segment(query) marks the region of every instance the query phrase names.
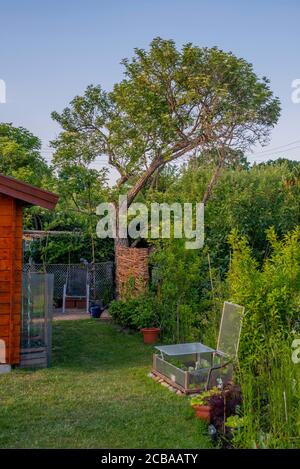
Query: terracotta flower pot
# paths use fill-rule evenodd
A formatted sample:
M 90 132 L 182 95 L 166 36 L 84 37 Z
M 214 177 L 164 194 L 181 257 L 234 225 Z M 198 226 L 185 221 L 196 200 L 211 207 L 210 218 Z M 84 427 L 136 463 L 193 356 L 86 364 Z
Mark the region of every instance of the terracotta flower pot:
M 200 419 L 205 421 L 209 423 L 211 422 L 211 418 L 212 408 L 210 405 L 194 405 L 193 408 L 195 412 L 195 416 Z
M 160 329 L 158 328 L 152 327 L 154 328 L 145 328 L 141 329 L 142 334 L 143 332 L 144 343 L 147 344 L 152 344 L 156 343 L 157 340 L 160 332 Z

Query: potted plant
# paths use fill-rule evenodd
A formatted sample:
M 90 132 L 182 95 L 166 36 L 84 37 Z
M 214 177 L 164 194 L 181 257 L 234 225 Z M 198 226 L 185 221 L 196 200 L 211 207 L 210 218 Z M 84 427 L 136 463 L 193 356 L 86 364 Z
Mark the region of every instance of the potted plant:
M 244 421 L 244 417 L 242 417 L 236 414 L 237 415 L 232 415 L 227 418 L 225 422 L 226 434 L 227 432 L 229 436 L 233 437 L 235 433 L 239 432 L 244 426 L 245 422 Z
M 145 344 L 153 344 L 157 342 L 160 331 L 160 327 L 157 327 L 158 323 L 158 319 L 155 314 L 155 308 L 152 297 L 148 296 L 140 298 L 131 314 L 132 323 L 135 328 L 139 329 L 143 336 Z
M 212 414 L 212 407 L 210 404 L 210 399 L 214 396 L 219 395 L 221 394 L 221 390 L 220 390 L 216 387 L 215 387 L 210 390 L 204 392 L 196 396 L 191 399 L 191 404 L 195 412 L 196 417 L 209 423 L 211 422 Z

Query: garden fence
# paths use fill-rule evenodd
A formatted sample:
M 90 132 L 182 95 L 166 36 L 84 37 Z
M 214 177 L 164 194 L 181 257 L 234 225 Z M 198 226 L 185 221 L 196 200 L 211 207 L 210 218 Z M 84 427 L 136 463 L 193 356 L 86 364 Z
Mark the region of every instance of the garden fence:
M 114 263 L 109 261 L 100 263 L 90 264 L 87 265 L 88 273 L 88 281 L 90 288 L 90 300 L 102 300 L 104 304 L 106 304 L 113 299 L 114 293 Z M 54 274 L 54 300 L 61 300 L 63 297 L 63 288 L 66 281 L 69 268 L 82 270 L 82 264 L 45 264 L 47 265 L 39 264 L 23 264 L 23 272 L 42 272 Z

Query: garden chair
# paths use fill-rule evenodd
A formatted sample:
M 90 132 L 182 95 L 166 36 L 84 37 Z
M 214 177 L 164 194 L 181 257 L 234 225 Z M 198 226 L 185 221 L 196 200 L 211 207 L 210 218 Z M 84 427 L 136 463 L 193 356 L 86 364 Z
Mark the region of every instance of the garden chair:
M 232 378 L 234 362 L 237 358 L 238 353 L 244 308 L 242 306 L 228 302 L 224 302 L 216 350 L 213 352 L 212 361 L 212 365 L 208 372 L 207 383 L 206 388 L 209 389 L 215 386 L 227 384 Z
M 89 308 L 89 294 L 88 271 L 87 266 L 70 266 L 68 270 L 66 282 L 63 289 L 63 313 L 65 313 L 66 301 L 67 299 L 80 300 L 86 299 L 86 312 Z

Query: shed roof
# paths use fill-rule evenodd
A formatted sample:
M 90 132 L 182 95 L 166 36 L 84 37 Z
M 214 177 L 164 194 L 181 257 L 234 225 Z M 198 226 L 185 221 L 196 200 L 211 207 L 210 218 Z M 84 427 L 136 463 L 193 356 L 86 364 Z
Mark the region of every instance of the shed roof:
M 38 205 L 39 206 L 50 210 L 54 209 L 59 199 L 58 195 L 48 191 L 39 188 L 24 182 L 11 177 L 0 174 L 0 193 L 4 194 L 19 200 L 26 204 Z

